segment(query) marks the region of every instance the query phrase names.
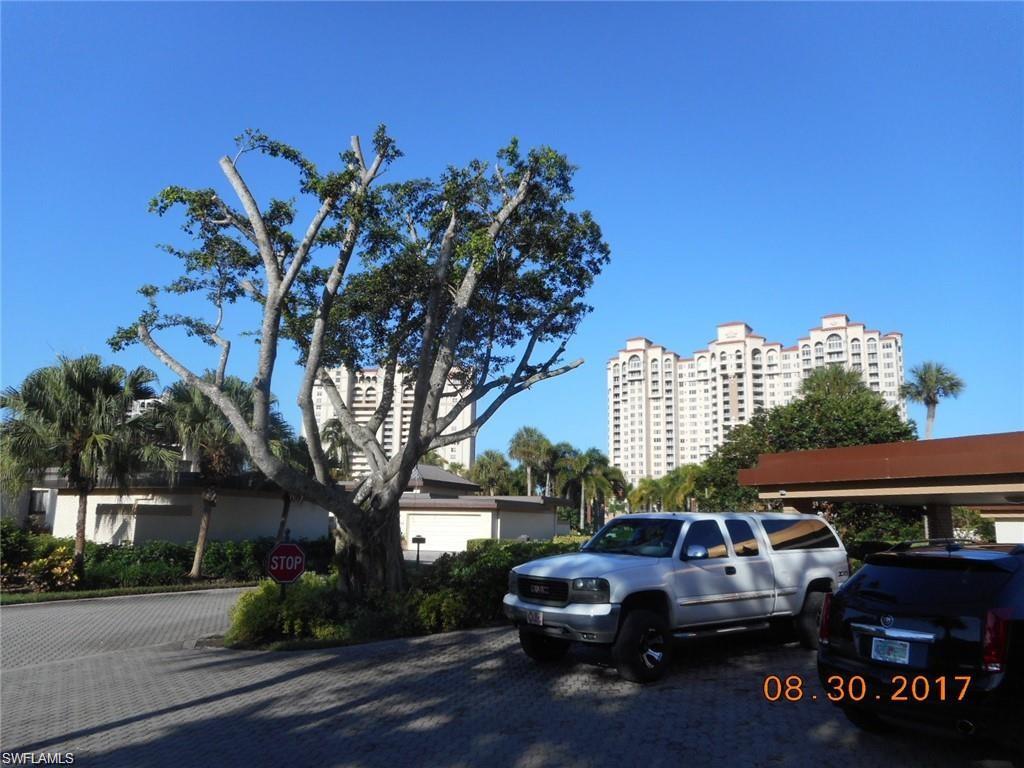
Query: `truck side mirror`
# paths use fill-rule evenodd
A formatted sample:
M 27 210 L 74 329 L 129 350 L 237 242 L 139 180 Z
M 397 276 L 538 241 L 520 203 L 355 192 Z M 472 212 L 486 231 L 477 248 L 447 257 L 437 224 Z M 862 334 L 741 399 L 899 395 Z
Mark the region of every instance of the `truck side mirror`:
M 686 547 L 684 559 L 691 560 L 707 559 L 709 555 L 707 548 L 702 545 L 693 544 Z

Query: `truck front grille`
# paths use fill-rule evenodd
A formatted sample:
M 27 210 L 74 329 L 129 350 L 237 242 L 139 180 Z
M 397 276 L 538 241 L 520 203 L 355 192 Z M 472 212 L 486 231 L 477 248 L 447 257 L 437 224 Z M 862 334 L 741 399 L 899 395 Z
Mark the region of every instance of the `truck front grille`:
M 518 581 L 519 597 L 534 602 L 564 605 L 568 602 L 569 584 L 564 581 L 520 576 Z

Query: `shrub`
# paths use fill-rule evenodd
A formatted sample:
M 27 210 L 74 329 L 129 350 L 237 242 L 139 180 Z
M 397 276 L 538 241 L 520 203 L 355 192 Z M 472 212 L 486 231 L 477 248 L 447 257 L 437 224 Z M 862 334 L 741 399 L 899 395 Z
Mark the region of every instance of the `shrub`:
M 267 643 L 284 638 L 295 639 L 309 637 L 323 638 L 331 632 L 327 629 L 337 623 L 343 608 L 333 578 L 306 572 L 296 583 L 287 586 L 282 600 L 280 586 L 269 580 L 262 581 L 258 588 L 241 596 L 231 612 L 231 625 L 225 637 L 227 643 L 233 645 L 250 645 Z
M 331 578 L 306 572 L 300 579 L 286 588 L 284 600 L 280 602 L 280 627 L 285 636 L 296 638 L 311 636 L 313 632 L 313 627 L 328 623 L 337 618 L 339 606 L 338 593 Z
M 278 585 L 269 580 L 265 580 L 255 589 L 242 595 L 230 612 L 230 626 L 225 636 L 225 642 L 230 645 L 251 645 L 272 641 L 280 638 L 280 598 Z
M 17 525 L 12 518 L 1 518 L 0 523 L 0 572 L 6 573 L 23 563 L 33 559 L 33 547 L 31 534 Z
M 469 611 L 465 597 L 453 589 L 448 588 L 425 595 L 419 603 L 417 611 L 421 626 L 428 632 L 444 632 L 466 627 L 469 623 Z
M 27 564 L 27 580 L 32 589 L 36 591 L 52 591 L 72 588 L 78 579 L 74 571 L 73 550 L 65 546 L 54 548 L 50 553 Z
M 449 620 L 463 610 L 460 627 L 487 625 L 498 620 L 502 617 L 502 598 L 507 588 L 507 574 L 512 567 L 540 557 L 577 551 L 578 543 L 552 541 L 524 542 L 515 540 L 482 540 L 475 549 L 453 555 L 442 555 L 419 581 L 418 587 L 427 595 L 449 589 L 459 595 L 458 609 L 450 594 L 447 599 Z M 438 621 L 436 611 L 441 611 L 431 603 L 429 616 Z
M 386 594 L 372 596 L 367 604 L 356 607 L 342 618 L 350 633 L 350 639 L 354 642 L 361 642 L 420 634 L 424 631 L 417 609 L 421 596 L 418 592 L 408 592 L 403 594 Z

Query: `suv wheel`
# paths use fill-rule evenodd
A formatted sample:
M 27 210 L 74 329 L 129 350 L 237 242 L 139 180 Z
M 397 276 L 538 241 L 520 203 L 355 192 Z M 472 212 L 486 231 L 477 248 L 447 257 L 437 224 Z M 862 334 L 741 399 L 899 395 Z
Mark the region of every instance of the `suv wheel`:
M 818 642 L 821 611 L 825 596 L 825 592 L 809 592 L 806 597 L 802 609 L 795 622 L 799 642 L 805 648 L 814 650 L 818 648 Z
M 520 645 L 527 656 L 536 661 L 543 663 L 554 662 L 564 657 L 569 648 L 570 641 L 552 637 L 520 628 L 519 633 Z
M 652 682 L 661 678 L 665 673 L 671 662 L 671 645 L 672 639 L 668 622 L 663 616 L 655 612 L 646 610 L 633 610 L 626 615 L 617 639 L 612 648 L 612 657 L 620 675 L 627 680 L 640 683 Z

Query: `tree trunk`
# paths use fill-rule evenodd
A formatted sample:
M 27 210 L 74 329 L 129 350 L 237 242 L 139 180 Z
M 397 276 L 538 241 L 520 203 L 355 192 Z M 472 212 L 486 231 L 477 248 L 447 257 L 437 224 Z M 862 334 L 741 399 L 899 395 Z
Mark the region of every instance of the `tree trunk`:
M 291 494 L 287 491 L 283 493 L 282 498 L 283 503 L 281 517 L 276 537 L 274 542 L 281 542 L 283 539 L 287 525 L 291 502 Z
M 76 523 L 74 554 L 74 570 L 80 584 L 84 576 L 84 557 L 88 492 L 87 490 L 79 490 L 78 499 L 78 507 Z
M 527 496 L 532 496 L 534 488 L 532 481 L 532 467 L 528 464 L 526 465 L 527 481 Z
M 549 497 L 553 495 L 552 486 L 552 475 L 550 471 L 546 471 L 545 491 L 545 495 Z
M 580 494 L 580 531 L 582 532 L 585 528 L 585 495 L 583 485 L 581 481 Z
M 932 437 L 934 423 L 936 410 L 936 404 L 932 403 L 927 405 L 926 428 L 925 439 L 931 439 Z
M 391 505 L 362 516 L 363 523 L 358 529 L 347 534 L 339 528 L 335 530 L 335 558 L 339 573 L 339 589 L 357 600 L 363 600 L 374 591 L 399 592 L 404 588 L 404 557 L 401 545 L 401 533 L 399 521 L 399 505 L 396 499 Z
M 216 505 L 216 489 L 210 488 L 203 495 L 203 507 L 199 531 L 196 544 L 193 565 L 188 578 L 195 579 L 201 578 L 201 572 L 202 562 L 206 547 L 209 524 L 212 510 Z

